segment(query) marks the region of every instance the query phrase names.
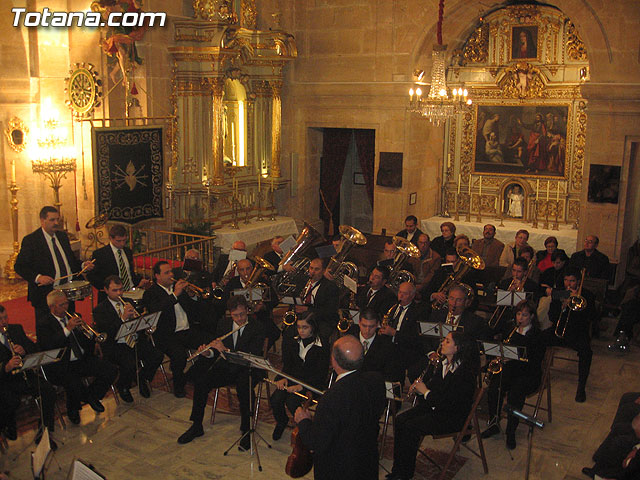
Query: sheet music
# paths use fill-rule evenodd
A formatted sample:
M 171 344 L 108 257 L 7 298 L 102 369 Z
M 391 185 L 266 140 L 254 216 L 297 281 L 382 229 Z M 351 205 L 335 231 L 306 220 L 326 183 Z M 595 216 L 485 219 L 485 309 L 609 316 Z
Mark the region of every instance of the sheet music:
M 136 332 L 138 328 L 137 328 L 141 318 L 136 318 L 122 323 L 114 339 L 120 343 L 124 343 L 126 341 L 126 337 L 131 334 Z
M 421 331 L 421 335 L 425 336 L 434 337 L 438 338 L 447 336 L 451 331 L 458 331 L 462 332 L 464 329 L 464 327 L 460 326 L 455 327 L 454 325 L 450 325 L 443 323 L 419 322 L 420 327 Z
M 247 253 L 248 252 L 239 250 L 231 249 L 229 255 L 229 262 L 232 262 L 241 260 L 246 259 L 247 255 Z
M 343 275 L 343 280 L 344 286 L 354 293 L 357 293 L 357 282 L 347 275 Z
M 512 346 L 499 343 L 491 342 L 480 342 L 483 351 L 485 355 L 490 356 L 503 357 L 508 359 L 517 360 L 521 360 L 526 354 L 526 348 L 519 346 Z
M 140 322 L 137 328 L 137 331 L 144 330 L 151 328 L 157 327 L 158 320 L 161 314 L 161 310 L 144 316 L 140 318 Z
M 527 296 L 533 294 L 530 292 L 516 292 L 501 290 L 497 290 L 497 296 L 496 305 L 505 306 L 513 306 L 517 305 L 521 301 L 526 300 Z
M 105 480 L 106 478 L 90 468 L 86 463 L 79 459 L 75 459 L 72 464 L 69 474 L 67 478 L 70 480 Z
M 289 296 L 285 296 L 287 297 L 283 297 L 280 301 L 281 304 L 294 305 L 303 305 L 302 299 Z
M 281 248 L 283 252 L 288 253 L 292 248 L 296 246 L 296 239 L 291 235 L 285 239 L 280 245 L 280 249 Z
M 50 444 L 48 428 L 45 427 L 40 443 L 37 446 L 34 452 L 32 452 L 32 469 L 34 477 L 40 477 L 44 469 L 46 461 L 48 456 L 51 451 Z

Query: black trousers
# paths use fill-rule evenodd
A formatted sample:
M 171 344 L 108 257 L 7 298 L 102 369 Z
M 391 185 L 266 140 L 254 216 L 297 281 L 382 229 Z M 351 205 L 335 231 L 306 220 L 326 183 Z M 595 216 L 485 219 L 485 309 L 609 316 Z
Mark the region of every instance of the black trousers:
M 534 392 L 538 388 L 541 379 L 539 375 L 531 376 L 524 374 L 518 365 L 510 365 L 511 362 L 505 364 L 501 373 L 496 375 L 492 375 L 489 386 L 488 393 L 488 410 L 491 417 L 497 416 L 501 410 L 504 398 L 506 395 L 508 404 L 519 411 L 523 408 L 527 396 Z M 519 422 L 518 418 L 509 414 L 507 422 L 507 433 L 514 433 Z
M 197 424 L 202 424 L 209 392 L 215 388 L 232 385 L 236 387 L 240 409 L 241 419 L 241 432 L 247 432 L 250 427 L 250 402 L 254 402 L 255 396 L 253 387 L 261 380 L 262 376 L 261 372 L 253 371 L 252 385 L 249 389 L 249 369 L 232 364 L 222 359 L 216 359 L 200 358 L 189 372 L 189 378 L 193 380 L 194 388 L 192 409 L 190 420 Z
M 16 424 L 16 412 L 20 404 L 21 398 L 25 395 L 30 395 L 37 399 L 41 394 L 42 408 L 42 415 L 44 424 L 52 432 L 54 428 L 54 409 L 56 398 L 56 394 L 53 386 L 41 377 L 38 384 L 38 377 L 32 372 L 28 372 L 26 380 L 22 373 L 11 377 L 5 377 L 5 381 L 0 382 L 0 429 L 8 425 Z
M 277 390 L 270 396 L 270 403 L 274 417 L 279 425 L 287 425 L 289 420 L 285 408 L 287 408 L 291 414 L 294 414 L 296 410 L 305 401 L 300 396 L 290 393 L 285 390 Z
M 622 331 L 626 334 L 629 339 L 633 338 L 633 326 L 640 321 L 640 298 L 634 298 L 621 306 L 621 312 L 619 321 L 616 327 L 616 333 Z
M 170 359 L 170 366 L 172 373 L 174 390 L 183 390 L 186 383 L 186 378 L 183 372 L 186 366 L 186 360 L 188 357 L 188 349 L 196 349 L 202 344 L 207 343 L 208 336 L 200 330 L 194 328 L 190 328 L 179 332 L 175 332 L 170 336 L 155 340 L 156 346 L 162 353 L 167 355 Z
M 545 344 L 549 346 L 560 346 L 570 348 L 577 352 L 578 356 L 578 391 L 585 388 L 590 371 L 593 353 L 590 345 L 591 341 L 589 334 L 588 328 L 574 329 L 568 331 L 563 339 L 558 338 L 554 332 L 556 327 L 550 327 L 543 332 L 545 339 Z
M 68 411 L 80 411 L 82 402 L 92 398 L 101 400 L 104 396 L 117 376 L 118 368 L 109 362 L 92 355 L 86 355 L 82 358 L 74 361 L 67 361 L 47 367 L 47 376 L 51 382 L 64 388 L 66 392 Z M 82 380 L 86 377 L 94 377 L 93 381 L 86 388 Z
M 443 418 L 434 414 L 431 409 L 419 405 L 397 416 L 395 421 L 394 458 L 392 473 L 408 478 L 412 477 L 415 471 L 416 457 L 423 435 L 446 434 L 456 432 L 460 430 L 464 424 L 466 416 L 460 420 L 452 418 Z
M 130 388 L 134 383 L 136 379 L 136 351 L 123 343 L 117 343 L 107 348 L 103 348 L 104 359 L 117 366 L 119 370 L 119 376 L 116 382 L 116 388 L 121 389 Z M 140 372 L 140 381 L 151 381 L 155 374 L 164 357 L 163 353 L 151 345 L 145 334 L 139 334 L 143 337 L 138 340 L 136 347 L 138 350 L 138 359 L 142 361 L 144 365 Z

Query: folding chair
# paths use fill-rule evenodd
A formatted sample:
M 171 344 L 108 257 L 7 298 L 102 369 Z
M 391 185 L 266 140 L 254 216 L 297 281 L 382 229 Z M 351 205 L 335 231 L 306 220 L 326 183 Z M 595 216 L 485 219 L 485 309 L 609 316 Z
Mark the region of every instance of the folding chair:
M 552 411 L 551 388 L 551 377 L 550 373 L 554 355 L 554 347 L 550 347 L 546 350 L 542 365 L 542 375 L 540 385 L 536 391 L 527 396 L 528 399 L 536 396 L 536 400 L 535 404 L 525 402 L 525 406 L 529 406 L 534 407 L 533 417 L 537 418 L 539 410 L 547 411 L 548 422 L 552 423 Z M 546 408 L 541 406 L 545 390 L 547 394 Z
M 477 387 L 474 397 L 474 401 L 470 411 L 461 430 L 453 433 L 440 435 L 432 435 L 432 439 L 450 438 L 454 439 L 454 445 L 449 454 L 444 468 L 439 465 L 424 452 L 421 450 L 417 450 L 429 461 L 441 470 L 438 480 L 444 480 L 447 471 L 460 447 L 463 446 L 477 457 L 481 459 L 483 467 L 484 473 L 488 475 L 488 466 L 483 445 L 476 411 L 479 403 L 483 396 L 486 386 Z M 467 444 L 474 436 L 477 438 L 479 453 L 472 449 Z M 463 437 L 469 435 L 472 437 L 466 443 L 462 443 Z
M 396 388 L 401 391 L 400 386 L 400 382 L 392 382 L 392 389 L 390 393 L 387 390 L 387 403 L 383 415 L 384 417 L 382 434 L 380 439 L 379 454 L 379 459 L 383 458 L 385 442 L 386 444 L 388 426 L 390 417 L 391 417 L 393 421 L 394 437 L 395 435 L 395 421 L 397 412 L 395 394 Z

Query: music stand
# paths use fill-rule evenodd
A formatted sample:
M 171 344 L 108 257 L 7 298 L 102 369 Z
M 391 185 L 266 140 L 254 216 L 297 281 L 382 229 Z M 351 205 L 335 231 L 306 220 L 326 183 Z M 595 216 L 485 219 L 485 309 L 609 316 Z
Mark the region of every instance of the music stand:
M 419 322 L 421 333 L 421 335 L 429 337 L 438 338 L 441 340 L 453 331 L 463 331 L 465 327 L 461 326 L 452 325 L 444 323 Z
M 529 292 L 515 291 L 502 290 L 498 289 L 496 295 L 496 305 L 503 306 L 512 307 L 516 306 L 519 302 L 527 299 L 527 297 L 533 294 Z
M 253 369 L 266 370 L 272 370 L 273 368 L 268 360 L 263 357 L 240 351 L 234 352 L 230 351 L 225 353 L 226 360 L 232 363 L 249 369 L 248 381 L 249 383 L 249 409 L 250 427 L 248 431 L 243 433 L 223 454 L 225 457 L 233 447 L 238 444 L 248 435 L 250 439 L 250 452 L 251 456 L 255 452 L 258 464 L 258 470 L 262 472 L 262 467 L 257 446 L 256 435 L 266 444 L 269 449 L 273 447 L 257 432 L 255 428 L 256 419 L 253 412 L 254 406 L 251 399 L 253 387 L 252 376 Z

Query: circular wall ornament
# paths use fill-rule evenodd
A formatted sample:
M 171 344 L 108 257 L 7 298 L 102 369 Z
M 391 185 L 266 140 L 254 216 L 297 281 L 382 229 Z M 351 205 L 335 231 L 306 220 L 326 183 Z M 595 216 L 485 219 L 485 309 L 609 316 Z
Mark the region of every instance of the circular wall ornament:
M 75 68 L 69 71 L 70 76 L 65 79 L 66 83 L 65 91 L 66 97 L 65 103 L 71 109 L 74 116 L 81 117 L 90 117 L 94 109 L 101 104 L 100 99 L 102 96 L 102 82 L 92 64 L 76 63 Z

